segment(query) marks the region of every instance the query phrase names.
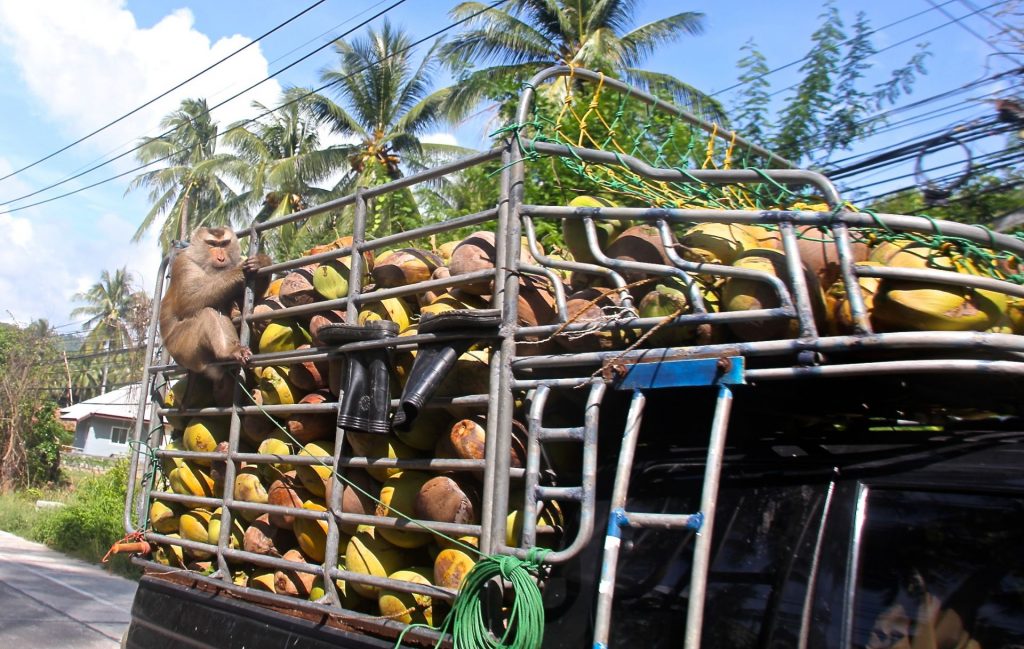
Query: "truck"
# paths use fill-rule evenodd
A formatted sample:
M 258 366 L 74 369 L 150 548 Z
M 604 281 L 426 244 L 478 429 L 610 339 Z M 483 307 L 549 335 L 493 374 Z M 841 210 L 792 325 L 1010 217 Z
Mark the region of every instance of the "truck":
M 253 223 L 244 231 L 250 255 L 277 229 L 330 214 L 351 216 L 351 237 L 258 271 L 282 279 L 332 267 L 344 288 L 267 299 L 248 288 L 238 318 L 241 340 L 255 351 L 229 405 L 182 401 L 173 380 L 183 372 L 163 354 L 155 324 L 151 327 L 139 420 L 123 520 L 142 570 L 126 647 L 293 647 L 494 646 L 549 647 L 1024 647 L 1024 485 L 1020 387 L 1024 384 L 1024 290 L 1019 267 L 1024 240 L 975 225 L 855 209 L 829 181 L 654 95 L 589 70 L 555 66 L 525 84 L 513 122 L 491 149 L 276 219 Z M 385 199 L 487 164 L 501 190 L 495 206 L 394 233 L 375 233 Z M 528 168 L 540 164 L 559 169 L 567 204 L 529 203 Z M 215 451 L 180 442 L 181 431 L 196 423 L 221 431 Z M 293 471 L 286 500 L 243 494 L 236 486 L 244 475 L 272 492 Z M 424 486 L 439 480 L 457 503 L 439 516 Z M 542 232 L 562 232 L 565 250 L 545 250 Z M 625 122 L 627 101 L 645 107 L 643 124 Z M 502 570 L 476 581 L 466 577 L 488 561 Z M 329 432 L 307 443 L 302 434 L 326 421 Z M 389 262 L 384 253 L 405 252 L 408 265 Z M 398 282 L 370 266 L 402 270 Z M 439 238 L 458 242 L 448 259 Z M 254 526 L 263 545 L 249 543 Z

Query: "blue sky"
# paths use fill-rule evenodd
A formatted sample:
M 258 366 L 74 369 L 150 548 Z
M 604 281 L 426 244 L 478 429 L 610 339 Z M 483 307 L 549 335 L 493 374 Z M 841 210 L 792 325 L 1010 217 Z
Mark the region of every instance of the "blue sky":
M 202 2 L 153 0 L 0 0 L 0 177 L 41 158 L 158 95 L 313 3 L 223 0 Z M 122 123 L 68 151 L 0 182 L 0 227 L 7 235 L 6 252 L 0 255 L 0 321 L 25 323 L 41 316 L 57 326 L 70 324 L 71 295 L 98 281 L 101 270 L 127 266 L 151 292 L 160 255 L 152 236 L 135 245 L 129 240 L 149 207 L 144 191 L 124 195 L 130 175 L 63 199 L 13 212 L 9 210 L 125 172 L 136 165 L 130 156 L 101 170 L 24 201 L 2 206 L 5 202 L 64 179 L 132 146 L 141 135 L 158 135 L 157 121 L 187 97 L 205 96 L 212 105 L 263 78 L 388 5 L 377 0 L 330 0 L 220 67 Z M 638 24 L 682 10 L 704 12 L 706 32 L 665 47 L 649 60 L 648 68 L 674 75 L 709 93 L 734 85 L 740 46 L 753 37 L 773 68 L 806 55 L 822 3 L 804 0 L 689 2 L 649 1 L 641 5 Z M 981 39 L 954 23 L 882 53 L 870 73 L 876 81 L 910 57 L 917 42 L 929 41 L 934 55 L 908 102 L 944 91 L 1011 65 L 1004 57 L 992 56 L 993 25 L 977 14 L 963 20 Z M 928 12 L 874 35 L 874 44 L 880 49 L 950 21 L 925 0 L 869 0 L 838 3 L 848 25 L 862 9 L 876 28 L 923 11 Z M 252 114 L 248 107 L 252 99 L 274 106 L 282 86 L 318 84 L 320 69 L 334 62 L 329 48 L 213 113 L 222 125 Z M 449 0 L 409 0 L 389 14 L 393 20 L 421 37 L 448 24 Z M 482 146 L 485 127 L 477 121 L 437 136 L 471 147 Z M 983 0 L 934 0 L 957 17 L 992 4 Z M 768 77 L 775 91 L 798 81 L 798 65 Z M 889 134 L 890 143 L 952 121 L 925 123 Z M 976 103 L 957 115 L 966 119 L 986 113 L 986 106 Z M 884 137 L 864 146 L 885 146 Z M 719 96 L 729 106 L 731 93 Z

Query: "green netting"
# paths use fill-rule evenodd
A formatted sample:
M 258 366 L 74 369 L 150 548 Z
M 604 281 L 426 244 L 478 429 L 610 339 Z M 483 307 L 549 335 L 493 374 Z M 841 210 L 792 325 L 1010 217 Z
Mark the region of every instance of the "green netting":
M 528 163 L 542 157 L 529 143 L 535 141 L 605 151 L 639 159 L 654 167 L 678 170 L 684 179 L 669 182 L 650 179 L 630 170 L 626 165 L 592 164 L 575 155 L 557 157 L 556 170 L 560 182 L 578 191 L 601 196 L 623 206 L 724 210 L 795 210 L 823 212 L 822 227 L 804 230 L 798 235 L 809 239 L 830 237 L 829 217 L 843 210 L 862 211 L 847 203 L 833 209 L 809 188 L 786 187 L 770 177 L 771 160 L 747 146 L 732 133 L 707 132 L 680 117 L 661 111 L 640 99 L 597 82 L 587 81 L 571 74 L 537 91 L 531 120 L 500 129 L 518 141 Z M 932 234 L 894 233 L 877 217 L 878 228 L 851 228 L 852 239 L 874 246 L 883 242 L 913 242 L 929 249 L 927 265 L 949 270 L 948 258 L 962 271 L 1024 284 L 1024 264 L 1018 255 L 977 244 L 969 240 L 944 235 L 934 220 Z M 761 182 L 714 184 L 696 178 L 692 171 L 705 169 L 743 169 L 757 171 Z

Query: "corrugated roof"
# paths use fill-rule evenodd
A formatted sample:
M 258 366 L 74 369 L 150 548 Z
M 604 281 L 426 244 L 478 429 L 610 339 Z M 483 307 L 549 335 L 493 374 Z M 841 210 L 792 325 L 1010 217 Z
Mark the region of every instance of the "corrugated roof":
M 133 384 L 106 393 L 74 405 L 61 409 L 61 419 L 77 421 L 93 416 L 102 416 L 121 419 L 135 420 L 138 412 L 141 384 Z

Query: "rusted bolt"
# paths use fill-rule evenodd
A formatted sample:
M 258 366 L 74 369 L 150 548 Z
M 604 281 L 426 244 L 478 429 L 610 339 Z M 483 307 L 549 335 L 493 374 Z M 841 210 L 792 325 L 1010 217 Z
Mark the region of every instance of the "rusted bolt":
M 718 372 L 723 374 L 729 372 L 732 367 L 732 360 L 726 357 L 722 357 L 717 360 L 716 364 L 716 368 Z

